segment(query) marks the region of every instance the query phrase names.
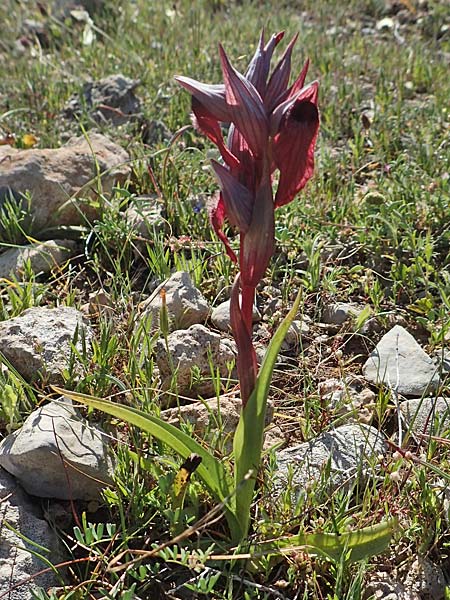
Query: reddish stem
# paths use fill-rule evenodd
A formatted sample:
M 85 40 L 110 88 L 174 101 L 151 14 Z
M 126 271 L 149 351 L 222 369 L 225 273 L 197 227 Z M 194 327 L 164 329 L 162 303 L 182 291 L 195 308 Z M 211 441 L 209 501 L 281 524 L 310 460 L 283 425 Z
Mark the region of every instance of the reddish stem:
M 257 374 L 257 367 L 256 356 L 252 341 L 252 322 L 253 300 L 256 289 L 252 286 L 243 286 L 240 294 L 240 279 L 238 274 L 233 285 L 231 296 L 230 310 L 231 324 L 238 351 L 237 361 L 237 365 L 242 405 L 245 406 L 255 386 Z
M 250 336 L 252 336 L 253 313 L 253 309 L 255 294 L 255 287 L 247 285 L 242 285 L 241 290 L 241 304 L 242 318 Z

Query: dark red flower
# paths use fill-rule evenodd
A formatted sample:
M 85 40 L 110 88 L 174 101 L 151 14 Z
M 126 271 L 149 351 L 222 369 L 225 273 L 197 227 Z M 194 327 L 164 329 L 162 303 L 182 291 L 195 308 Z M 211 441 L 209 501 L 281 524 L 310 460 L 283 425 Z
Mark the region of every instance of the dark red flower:
M 196 125 L 218 148 L 224 163 L 213 161 L 212 165 L 219 182 L 221 191 L 210 210 L 211 222 L 231 259 L 239 263 L 240 275 L 235 281 L 231 302 L 231 316 L 233 332 L 238 348 L 238 367 L 242 400 L 245 405 L 256 381 L 256 359 L 251 340 L 252 324 L 252 310 L 256 286 L 263 277 L 274 250 L 275 208 L 291 202 L 312 176 L 314 168 L 314 149 L 319 127 L 319 114 L 317 105 L 318 83 L 314 82 L 304 88 L 309 62 L 306 62 L 297 80 L 289 87 L 292 51 L 298 36 L 293 38 L 270 75 L 270 63 L 274 50 L 283 37 L 285 32 L 274 34 L 265 45 L 263 32 L 246 74 L 242 75 L 231 64 L 223 48 L 219 48 L 224 84 L 214 85 L 204 84 L 187 77 L 176 77 L 177 81 L 192 95 L 192 108 Z M 234 253 L 223 231 L 224 219 L 240 231 L 240 244 L 239 259 Z M 272 176 L 275 170 L 279 170 L 279 180 L 274 199 L 272 183 Z M 223 138 L 220 122 L 230 124 L 227 143 Z

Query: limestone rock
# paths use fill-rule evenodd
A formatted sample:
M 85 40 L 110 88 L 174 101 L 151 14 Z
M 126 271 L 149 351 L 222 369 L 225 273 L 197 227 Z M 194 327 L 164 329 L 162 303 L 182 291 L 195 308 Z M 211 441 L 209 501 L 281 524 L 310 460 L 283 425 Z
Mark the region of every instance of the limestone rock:
M 80 117 L 86 108 L 93 120 L 99 123 L 111 122 L 114 126 L 120 125 L 139 115 L 141 111 L 141 102 L 135 94 L 135 90 L 139 85 L 140 81 L 130 79 L 120 74 L 114 74 L 95 82 L 85 83 L 80 94 L 75 96 L 70 99 L 64 110 L 64 116 L 68 118 Z
M 214 326 L 218 329 L 222 331 L 230 331 L 231 327 L 230 320 L 230 300 L 226 300 L 213 309 L 211 316 L 211 320 Z M 261 319 L 261 315 L 259 311 L 256 306 L 253 306 L 253 312 L 252 317 L 253 323 L 259 322 Z
M 343 485 L 351 485 L 356 478 L 364 476 L 371 470 L 373 461 L 380 455 L 384 454 L 386 450 L 383 436 L 375 428 L 360 424 L 346 424 L 328 432 L 323 433 L 308 442 L 303 443 L 297 446 L 284 449 L 277 453 L 278 470 L 275 487 L 281 490 L 288 482 L 289 468 L 293 470 L 292 486 L 295 494 L 303 493 L 306 487 L 315 481 L 319 480 L 326 466 L 330 463 L 330 479 L 328 483 L 331 490 Z
M 389 574 L 382 572 L 372 574 L 364 590 L 364 600 L 421 600 L 420 596 L 413 591 L 406 589 L 404 585 L 389 576 Z
M 164 206 L 157 197 L 147 196 L 133 198 L 125 213 L 125 218 L 137 239 L 133 242 L 140 253 L 145 252 L 145 240 L 153 240 L 156 234 L 165 230 L 166 222 L 162 215 Z
M 111 192 L 113 185 L 124 181 L 130 171 L 127 161 L 129 157 L 126 151 L 103 135 L 91 132 L 88 143 L 84 136 L 71 138 L 64 147 L 53 149 L 40 149 L 18 150 L 8 146 L 0 146 L 0 189 L 10 189 L 12 196 L 20 199 L 22 194 L 29 192 L 32 198 L 30 208 L 35 230 L 56 225 L 85 224 L 87 218 L 91 219 L 96 217 L 98 210 L 78 198 L 96 198 L 97 163 L 101 178 L 102 189 L 107 194 Z
M 92 337 L 92 331 L 83 319 L 83 315 L 77 310 L 71 307 L 48 308 L 44 307 L 35 307 L 26 310 L 19 316 L 0 323 L 0 350 L 4 355 L 27 381 L 35 381 L 40 374 L 48 383 L 59 384 L 63 383 L 62 371 L 68 368 L 72 350 L 72 345 L 77 334 L 76 349 L 83 355 L 83 345 L 90 353 L 90 341 Z M 75 373 L 81 371 L 81 365 L 78 358 L 73 356 L 73 366 Z
M 61 264 L 70 258 L 73 254 L 76 247 L 76 242 L 69 240 L 52 240 L 44 242 L 16 248 L 10 248 L 0 255 L 0 278 L 10 278 L 12 275 L 20 279 L 23 274 L 25 265 L 29 262 L 32 270 L 35 274 L 44 274 L 48 273 L 56 266 Z
M 402 583 L 409 590 L 418 594 L 421 598 L 425 598 L 431 600 L 440 600 L 444 598 L 446 586 L 444 574 L 441 567 L 433 563 L 426 557 L 418 555 L 408 567 L 405 573 Z
M 141 303 L 141 310 L 142 308 L 141 318 L 152 318 L 152 325 L 155 329 L 159 322 L 159 317 L 162 305 L 162 301 L 160 292 L 164 288 L 166 296 L 166 304 L 169 316 L 170 326 L 171 330 L 190 328 L 191 325 L 203 323 L 208 317 L 210 310 L 209 304 L 200 292 L 194 285 L 188 273 L 183 271 L 177 271 L 169 279 L 161 284 L 153 293 L 150 298 Z
M 320 382 L 318 386 L 318 392 L 323 403 L 338 415 L 346 418 L 346 420 L 356 420 L 363 423 L 370 424 L 373 418 L 373 408 L 375 405 L 376 395 L 371 389 L 364 385 L 364 380 L 358 379 L 354 377 L 348 377 L 341 380 L 333 378 Z
M 173 134 L 162 120 L 148 120 L 143 122 L 141 130 L 141 134 L 143 143 L 149 146 L 153 146 L 156 144 L 163 142 L 169 142 L 173 135 Z
M 305 319 L 303 320 L 294 320 L 289 327 L 285 337 L 280 348 L 284 351 L 290 351 L 295 349 L 299 347 L 303 347 L 307 345 L 302 337 L 310 332 L 310 328 L 308 324 Z
M 188 397 L 196 397 L 200 395 L 204 397 L 213 396 L 215 392 L 215 387 L 212 378 L 211 368 L 220 372 L 220 376 L 225 380 L 229 377 L 231 364 L 235 361 L 234 343 L 230 340 L 221 338 L 219 334 L 209 331 L 206 327 L 196 324 L 185 330 L 175 331 L 168 336 L 168 342 L 170 361 L 167 353 L 165 343 L 162 339 L 158 340 L 156 347 L 156 360 L 162 380 L 162 389 L 168 390 L 173 376 L 171 362 L 176 378 L 179 394 Z
M 399 394 L 407 396 L 421 396 L 425 393 L 435 390 L 439 384 L 439 377 L 435 364 L 415 340 L 413 336 L 400 325 L 396 325 L 384 335 L 371 354 L 363 367 L 364 378 L 375 385 L 386 384 L 397 390 Z
M 212 398 L 202 402 L 198 401 L 187 405 L 167 409 L 161 412 L 161 417 L 168 422 L 176 426 L 180 426 L 180 422 L 186 422 L 191 424 L 196 435 L 203 440 L 213 441 L 220 432 L 222 447 L 226 452 L 231 451 L 233 439 L 239 420 L 242 406 L 240 398 L 223 395 L 218 398 Z M 273 405 L 268 403 L 265 422 L 267 428 L 271 422 L 273 417 Z M 273 432 L 270 430 L 270 441 L 273 442 Z
M 435 398 L 430 397 L 419 399 L 410 399 L 400 403 L 400 410 L 405 418 L 407 424 L 415 434 L 429 434 L 437 436 L 441 435 L 444 431 L 449 429 L 450 425 L 450 401 L 442 397 Z
M 324 307 L 322 317 L 322 322 L 327 324 L 336 325 L 342 325 L 346 321 L 353 317 L 357 317 L 361 313 L 362 309 L 361 307 L 353 303 L 335 302 Z
M 36 556 L 32 554 L 27 550 L 36 551 L 36 547 L 6 527 L 6 523 L 30 540 L 48 549 L 50 554 L 38 550 L 54 563 L 59 561 L 59 551 L 57 538 L 55 533 L 43 519 L 38 510 L 11 476 L 0 467 L 0 597 L 4 597 L 10 600 L 33 600 L 35 597 L 31 591 L 38 586 L 48 588 L 59 584 L 53 572 L 48 572 L 30 580 L 16 589 L 10 589 L 15 585 L 21 583 L 48 566 Z
M 113 465 L 108 453 L 108 440 L 98 426 L 92 425 L 78 415 L 69 401 L 51 402 L 33 411 L 24 423 L 22 427 L 5 438 L 0 444 L 0 466 L 15 476 L 28 493 L 36 496 L 53 498 L 90 500 L 98 498 L 102 489 L 112 481 Z

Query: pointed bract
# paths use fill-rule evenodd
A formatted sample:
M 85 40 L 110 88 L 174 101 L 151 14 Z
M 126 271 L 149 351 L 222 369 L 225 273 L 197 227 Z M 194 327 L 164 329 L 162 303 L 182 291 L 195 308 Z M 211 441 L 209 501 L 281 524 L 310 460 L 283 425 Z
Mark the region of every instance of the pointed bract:
M 210 220 L 215 232 L 224 245 L 228 256 L 234 263 L 238 262 L 236 255 L 232 249 L 229 241 L 223 230 L 223 226 L 225 218 L 225 208 L 222 193 L 217 193 L 208 201 L 208 209 Z
M 247 232 L 250 225 L 253 207 L 253 197 L 250 191 L 244 186 L 232 175 L 228 169 L 216 161 L 212 159 L 211 164 L 221 185 L 223 202 L 227 218 L 232 225 L 237 227 L 243 233 Z
M 225 52 L 220 45 L 219 49 L 225 85 L 225 97 L 232 121 L 240 132 L 244 137 L 255 157 L 261 157 L 266 149 L 268 137 L 268 120 L 261 97 L 255 87 L 242 75 L 236 71 L 229 61 Z
M 213 117 L 219 121 L 226 122 L 231 122 L 231 114 L 228 108 L 225 97 L 225 87 L 222 83 L 218 85 L 204 84 L 188 77 L 180 76 L 176 76 L 175 80 L 195 97 L 206 109 Z
M 262 278 L 264 274 L 274 250 L 274 234 L 275 230 L 274 219 L 274 208 L 272 188 L 270 176 L 264 176 L 260 186 L 256 192 L 252 217 L 250 226 L 241 244 L 240 253 L 240 257 L 241 281 L 243 286 L 256 286 Z
M 289 81 L 291 69 L 291 57 L 293 48 L 298 38 L 298 34 L 296 34 L 287 47 L 283 55 L 273 71 L 269 81 L 264 99 L 264 104 L 269 112 L 273 109 L 276 104 L 277 98 L 286 91 Z
M 284 36 L 284 32 L 272 35 L 267 45 L 264 45 L 264 29 L 261 34 L 259 42 L 254 55 L 245 74 L 246 79 L 251 82 L 260 94 L 262 98 L 264 98 L 266 90 L 268 76 L 270 68 L 270 63 L 274 49 Z
M 225 144 L 219 122 L 211 114 L 197 98 L 193 97 L 192 100 L 192 108 L 195 118 L 195 124 L 201 132 L 205 134 L 212 142 L 216 144 L 226 164 L 230 167 L 236 169 L 239 167 L 239 160 L 236 158 Z

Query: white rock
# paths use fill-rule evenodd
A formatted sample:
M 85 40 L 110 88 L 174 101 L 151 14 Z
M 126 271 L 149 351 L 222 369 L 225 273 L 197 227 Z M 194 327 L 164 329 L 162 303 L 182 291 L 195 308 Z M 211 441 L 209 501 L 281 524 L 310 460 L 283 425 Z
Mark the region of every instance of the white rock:
M 234 343 L 230 340 L 221 338 L 219 334 L 209 331 L 206 327 L 196 324 L 185 330 L 179 330 L 171 333 L 168 337 L 169 354 L 171 358 L 171 364 L 168 357 L 164 339 L 158 340 L 156 348 L 156 361 L 160 372 L 163 390 L 169 390 L 172 377 L 176 372 L 176 378 L 179 394 L 184 396 L 193 397 L 201 396 L 206 397 L 214 395 L 215 389 L 211 371 L 218 369 L 221 377 L 225 380 L 230 374 L 230 365 L 235 361 Z M 192 378 L 196 371 L 200 378 Z
M 409 564 L 402 582 L 406 588 L 420 595 L 420 597 L 430 598 L 434 600 L 440 600 L 444 598 L 446 586 L 444 574 L 441 568 L 430 561 L 427 557 L 417 556 L 411 564 Z
M 318 388 L 318 392 L 321 399 L 324 404 L 338 415 L 345 417 L 349 420 L 356 420 L 367 424 L 373 419 L 373 410 L 370 408 L 375 405 L 376 394 L 367 387 L 364 386 L 360 380 L 352 377 L 349 377 L 342 380 L 333 378 L 319 383 Z
M 399 325 L 397 325 L 384 335 L 371 354 L 363 367 L 364 377 L 370 382 L 376 385 L 385 384 L 397 390 L 399 394 L 407 396 L 421 396 L 425 393 L 435 390 L 439 384 L 439 376 L 435 365 L 432 360 L 419 345 L 411 334 Z
M 13 276 L 20 278 L 24 275 L 24 267 L 28 262 L 33 273 L 38 274 L 44 274 L 48 273 L 56 266 L 61 264 L 67 260 L 73 255 L 76 245 L 75 241 L 65 240 L 52 240 L 44 242 L 15 248 L 10 248 L 0 255 L 0 278 L 9 278 Z
M 152 320 L 152 327 L 156 328 L 159 322 L 159 317 L 162 305 L 161 290 L 164 288 L 166 296 L 166 304 L 169 316 L 171 330 L 190 328 L 191 325 L 203 323 L 208 317 L 210 310 L 209 304 L 200 292 L 194 285 L 188 273 L 183 271 L 178 271 L 171 276 L 168 280 L 162 283 L 148 299 L 141 303 L 141 319 L 146 319 L 150 317 Z
M 77 197 L 97 199 L 97 187 L 95 183 L 97 174 L 97 165 L 101 176 L 101 184 L 103 191 L 107 194 L 111 192 L 113 185 L 124 181 L 131 169 L 127 163 L 129 156 L 122 148 L 101 134 L 89 133 L 89 142 L 82 136 L 70 139 L 64 147 L 53 149 L 38 149 L 18 150 L 8 146 L 0 146 L 0 188 L 10 188 L 15 197 L 30 191 L 32 197 L 31 214 L 36 229 L 57 225 L 84 224 L 87 218 L 91 219 L 97 216 L 98 210 L 91 205 L 81 202 Z
M 220 434 L 220 441 L 223 449 L 228 452 L 232 450 L 233 437 L 238 424 L 242 407 L 240 397 L 229 397 L 224 395 L 217 398 L 212 398 L 202 402 L 198 401 L 187 405 L 167 409 L 161 412 L 161 418 L 178 427 L 181 421 L 189 423 L 193 426 L 193 432 L 204 441 L 213 442 Z M 265 422 L 267 427 L 273 419 L 273 405 L 268 403 Z
M 278 470 L 275 487 L 281 489 L 287 485 L 289 470 L 293 471 L 292 485 L 295 494 L 303 493 L 306 487 L 315 481 L 319 480 L 329 462 L 331 476 L 329 482 L 330 490 L 342 485 L 350 485 L 359 477 L 367 475 L 377 457 L 384 454 L 386 450 L 383 436 L 375 428 L 360 424 L 346 424 L 328 432 L 323 433 L 308 442 L 303 443 L 297 446 L 284 449 L 277 453 Z
M 153 240 L 158 232 L 164 231 L 166 222 L 162 215 L 164 207 L 160 199 L 154 196 L 142 196 L 133 198 L 125 213 L 125 218 L 129 225 L 133 230 L 137 238 L 134 243 L 139 252 L 143 253 L 145 250 L 145 244 L 146 240 Z
M 393 29 L 395 26 L 395 21 L 390 17 L 385 17 L 376 22 L 376 28 L 379 32 L 380 31 L 387 29 Z
M 288 351 L 292 350 L 296 348 L 301 344 L 303 347 L 304 343 L 302 336 L 308 333 L 310 329 L 309 325 L 303 320 L 294 320 L 289 327 L 285 337 L 280 348 L 284 351 Z
M 400 410 L 405 418 L 407 424 L 415 434 L 430 434 L 438 436 L 450 427 L 450 401 L 442 397 L 435 398 L 429 397 L 418 399 L 410 399 L 400 403 Z
M 213 309 L 211 315 L 211 320 L 214 326 L 218 329 L 222 331 L 228 331 L 231 329 L 230 320 L 230 300 L 226 300 Z M 261 315 L 257 307 L 254 304 L 253 308 L 252 319 L 253 323 L 259 322 L 261 319 Z
M 390 577 L 389 574 L 382 572 L 372 574 L 364 590 L 364 600 L 391 600 L 421 600 L 420 596 L 413 591 L 406 589 L 403 584 Z
M 68 368 L 74 339 L 76 332 L 78 338 L 75 346 L 81 355 L 83 351 L 83 337 L 88 354 L 90 350 L 90 343 L 92 336 L 92 331 L 83 319 L 82 313 L 71 307 L 48 308 L 44 307 L 36 307 L 25 310 L 20 316 L 0 322 L 0 351 L 27 380 L 34 381 L 41 375 L 49 383 L 60 384 L 64 382 L 61 373 Z M 78 358 L 73 356 L 73 369 L 75 373 L 81 372 L 81 365 Z
M 0 467 L 0 597 L 10 600 L 33 600 L 35 597 L 32 592 L 38 586 L 46 588 L 57 585 L 57 581 L 53 572 L 48 572 L 35 578 L 31 576 L 48 567 L 48 565 L 30 552 L 36 552 L 36 546 L 22 538 L 6 526 L 7 524 L 27 538 L 49 550 L 48 554 L 41 550 L 38 551 L 54 563 L 58 563 L 59 557 L 58 541 L 56 534 L 41 517 L 38 507 L 32 503 L 20 487 L 10 475 Z M 24 585 L 11 589 L 15 585 L 25 581 Z
M 5 438 L 0 444 L 0 466 L 16 477 L 26 491 L 30 494 L 41 497 L 90 500 L 99 498 L 101 490 L 112 481 L 113 463 L 108 454 L 108 440 L 102 430 L 79 416 L 70 402 L 62 401 L 50 403 L 33 411 L 26 420 L 22 427 Z
M 335 302 L 324 307 L 322 317 L 322 322 L 327 324 L 336 325 L 340 325 L 349 319 L 357 317 L 362 312 L 363 308 L 355 304 L 342 302 Z

